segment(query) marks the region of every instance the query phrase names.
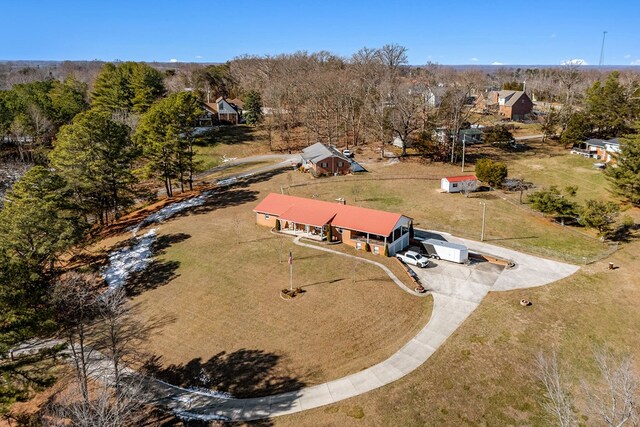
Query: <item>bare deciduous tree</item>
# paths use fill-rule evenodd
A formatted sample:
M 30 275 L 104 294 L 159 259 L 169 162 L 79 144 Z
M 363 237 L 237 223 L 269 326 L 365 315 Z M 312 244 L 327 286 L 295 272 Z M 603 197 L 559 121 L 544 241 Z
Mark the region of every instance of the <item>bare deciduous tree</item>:
M 638 426 L 640 412 L 638 408 L 639 390 L 639 379 L 634 367 L 632 358 L 628 356 L 622 357 L 614 356 L 610 351 L 602 349 L 595 349 L 593 357 L 600 374 L 599 378 L 596 382 L 581 380 L 581 387 L 585 403 L 585 411 L 599 420 L 605 425 L 611 427 L 621 427 L 625 425 Z M 544 400 L 542 406 L 558 425 L 563 426 L 577 425 L 577 421 L 574 403 L 570 390 L 570 385 L 566 382 L 564 368 L 560 366 L 556 352 L 554 350 L 550 356 L 545 356 L 541 351 L 537 357 L 537 377 L 544 386 L 545 390 Z
M 629 356 L 617 358 L 608 351 L 604 350 L 594 350 L 594 357 L 601 375 L 601 383 L 593 385 L 583 381 L 582 385 L 588 398 L 590 412 L 604 422 L 609 427 L 620 427 L 626 424 L 637 426 L 639 421 L 639 381 L 637 373 L 633 370 L 633 359 Z
M 53 298 L 57 319 L 62 327 L 62 334 L 68 346 L 82 400 L 86 403 L 90 402 L 89 393 L 89 379 L 95 372 L 95 366 L 90 362 L 95 356 L 95 350 L 91 343 L 91 325 L 97 315 L 99 294 L 97 282 L 92 275 L 72 272 L 62 278 L 54 287 Z
M 542 405 L 545 410 L 554 420 L 560 427 L 569 427 L 577 424 L 575 415 L 573 409 L 573 399 L 569 391 L 569 387 L 562 373 L 559 365 L 556 351 L 554 350 L 550 356 L 546 356 L 541 351 L 537 357 L 537 376 L 544 386 L 545 390 L 544 400 Z
M 132 364 L 141 363 L 143 358 L 139 350 L 141 342 L 149 329 L 134 319 L 123 288 L 104 291 L 93 275 L 70 272 L 55 286 L 53 297 L 59 322 L 63 325 L 63 335 L 66 339 L 75 375 L 73 385 L 54 402 L 52 409 L 52 422 L 57 426 L 60 420 L 70 420 L 74 425 L 83 426 L 117 427 L 132 424 L 133 420 L 147 400 L 144 391 L 144 379 L 127 367 Z

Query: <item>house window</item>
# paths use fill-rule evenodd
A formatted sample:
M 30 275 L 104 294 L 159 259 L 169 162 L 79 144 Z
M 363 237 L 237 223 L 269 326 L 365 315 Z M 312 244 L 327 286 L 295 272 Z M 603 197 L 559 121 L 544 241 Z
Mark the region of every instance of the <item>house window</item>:
M 356 242 L 356 249 L 361 250 L 362 248 L 362 244 L 360 242 Z
M 373 253 L 375 254 L 379 254 L 379 248 L 378 246 L 374 246 L 373 249 Z
M 224 109 L 224 105 L 221 101 L 219 104 L 218 110 L 219 108 L 219 111 L 223 111 Z
M 265 219 L 269 219 L 270 217 L 270 215 L 269 214 L 265 214 L 264 217 Z
M 459 187 L 458 186 L 458 184 L 457 183 L 453 183 L 452 187 L 455 188 Z
M 343 162 L 338 162 L 338 167 L 342 167 L 343 166 Z
M 326 168 L 328 167 L 328 163 L 324 162 L 322 162 L 321 165 L 321 167 Z

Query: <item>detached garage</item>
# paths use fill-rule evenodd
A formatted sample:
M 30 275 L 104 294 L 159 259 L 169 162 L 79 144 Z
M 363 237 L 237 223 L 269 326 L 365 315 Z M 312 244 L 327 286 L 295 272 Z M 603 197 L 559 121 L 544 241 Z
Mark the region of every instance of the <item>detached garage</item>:
M 474 175 L 464 175 L 466 176 L 461 176 L 445 177 L 441 179 L 441 189 L 443 192 L 454 193 L 464 191 L 476 191 L 478 184 L 478 178 Z

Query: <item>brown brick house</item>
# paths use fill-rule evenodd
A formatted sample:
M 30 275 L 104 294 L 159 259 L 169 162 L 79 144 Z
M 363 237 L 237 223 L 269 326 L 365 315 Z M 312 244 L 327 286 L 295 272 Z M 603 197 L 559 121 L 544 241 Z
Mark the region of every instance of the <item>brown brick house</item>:
M 278 229 L 281 233 L 299 236 L 319 241 L 340 242 L 360 250 L 370 251 L 374 254 L 392 256 L 408 247 L 413 233 L 412 219 L 400 214 L 347 205 L 346 203 L 329 202 L 274 193 L 269 193 L 254 209 L 257 224 Z
M 325 145 L 321 143 L 316 143 L 304 149 L 301 154 L 303 167 L 315 176 L 345 175 L 351 173 L 351 163 L 349 159 L 334 148 Z
M 496 110 L 501 115 L 511 120 L 524 120 L 525 116 L 531 113 L 533 108 L 533 103 L 524 91 L 503 90 L 499 91 L 490 91 L 478 98 L 476 106 L 484 110 Z

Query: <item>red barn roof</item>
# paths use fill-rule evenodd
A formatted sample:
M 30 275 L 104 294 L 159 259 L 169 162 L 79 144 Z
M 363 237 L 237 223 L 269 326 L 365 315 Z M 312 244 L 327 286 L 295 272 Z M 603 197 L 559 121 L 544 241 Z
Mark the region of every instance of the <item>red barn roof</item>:
M 447 177 L 443 178 L 450 182 L 457 182 L 466 181 L 477 180 L 477 177 L 474 175 L 465 175 L 463 176 L 457 176 Z
M 330 223 L 334 226 L 387 237 L 393 230 L 398 222 L 403 216 L 399 214 L 347 205 L 336 202 L 330 202 L 272 193 L 264 198 L 253 210 L 254 212 L 265 213 L 275 215 L 281 219 L 298 223 L 320 226 Z

